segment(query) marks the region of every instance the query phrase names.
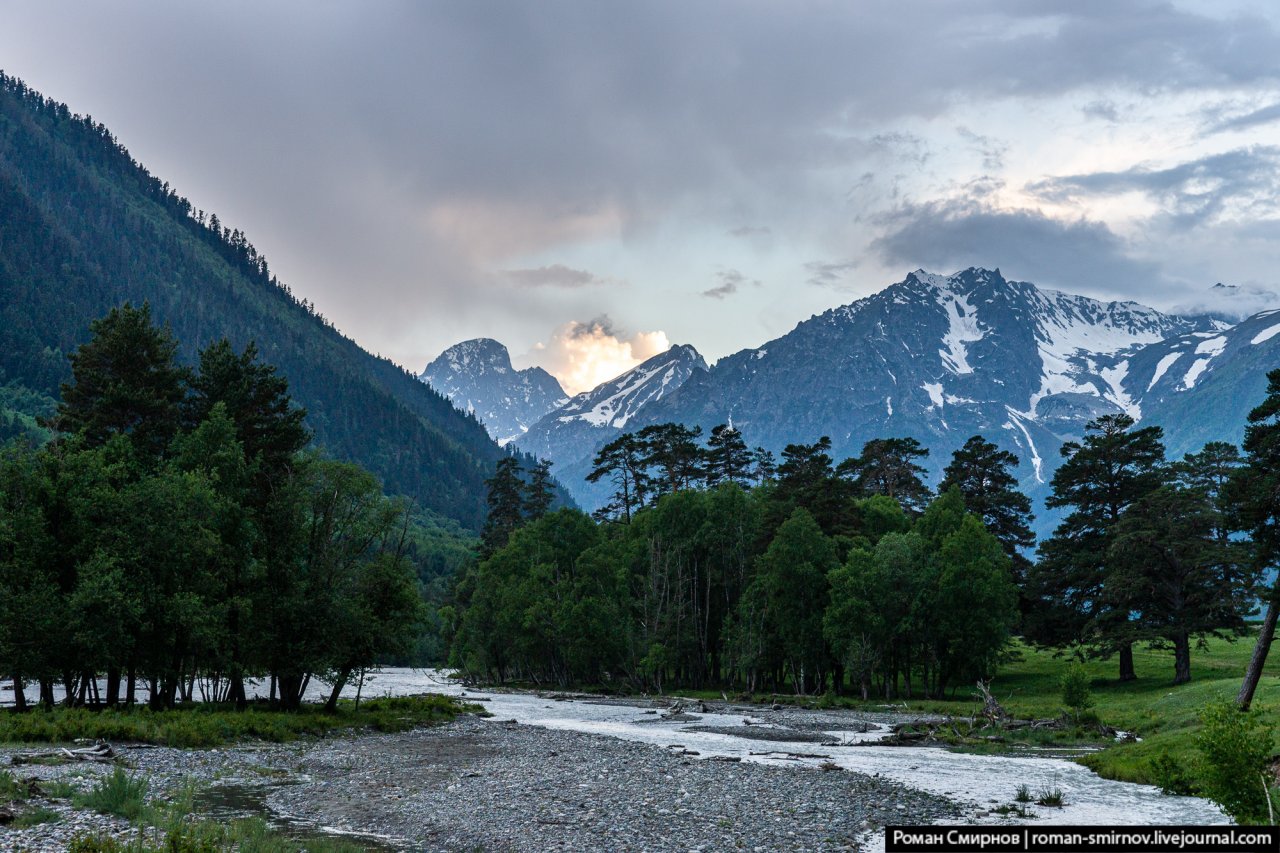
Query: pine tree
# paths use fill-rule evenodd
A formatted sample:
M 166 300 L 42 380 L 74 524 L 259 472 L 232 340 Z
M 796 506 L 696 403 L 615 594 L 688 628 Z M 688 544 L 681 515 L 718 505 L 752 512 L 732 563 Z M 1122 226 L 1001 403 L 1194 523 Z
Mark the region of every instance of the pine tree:
M 837 469 L 837 475 L 851 481 L 857 494 L 864 497 L 882 495 L 896 499 L 910 512 L 919 513 L 929 502 L 931 494 L 922 478 L 926 471 L 917 461 L 928 456 L 930 452 L 913 438 L 887 438 L 867 441 L 858 457 L 844 460 Z
M 709 488 L 724 482 L 733 482 L 743 486 L 749 481 L 752 463 L 752 453 L 747 447 L 739 431 L 730 426 L 722 424 L 713 428 L 709 436 L 706 456 L 705 475 L 706 483 Z
M 529 479 L 524 489 L 524 503 L 523 512 L 526 519 L 531 521 L 542 517 L 548 512 L 554 501 L 554 481 L 550 474 L 551 462 L 547 460 L 539 460 L 530 472 Z
M 1041 559 L 1033 574 L 1032 586 L 1048 609 L 1034 621 L 1032 636 L 1045 643 L 1092 642 L 1103 654 L 1119 652 L 1121 681 L 1135 679 L 1128 621 L 1130 610 L 1126 603 L 1103 595 L 1111 565 L 1108 555 L 1116 524 L 1131 505 L 1164 484 L 1166 477 L 1161 429 L 1157 427 L 1134 428 L 1134 419 L 1122 413 L 1100 417 L 1086 425 L 1083 443 L 1067 442 L 1061 451 L 1066 460 L 1056 471 L 1052 481 L 1053 492 L 1045 504 L 1052 508 L 1068 506 L 1071 510 L 1050 539 L 1041 544 Z
M 512 532 L 524 523 L 525 487 L 519 462 L 513 457 L 507 456 L 498 461 L 494 475 L 486 480 L 488 513 L 481 534 L 481 557 L 487 558 L 505 546 Z
M 774 480 L 777 474 L 777 464 L 773 452 L 761 447 L 757 447 L 751 451 L 752 463 L 752 478 L 757 485 Z
M 654 498 L 667 494 L 692 488 L 703 476 L 704 453 L 697 441 L 701 434 L 701 427 L 690 428 L 676 423 L 661 423 L 644 427 L 635 437 L 643 448 L 645 468 L 658 472 L 652 481 Z
M 1172 644 L 1175 655 L 1175 685 L 1190 681 L 1191 640 L 1209 635 L 1220 636 L 1242 633 L 1251 606 L 1252 579 L 1237 571 L 1230 554 L 1231 545 L 1218 539 L 1215 509 L 1208 495 L 1200 489 L 1166 485 L 1137 500 L 1115 526 L 1115 536 L 1107 554 L 1110 567 L 1103 593 L 1113 609 L 1130 608 L 1136 617 L 1120 623 L 1129 641 L 1145 640 Z
M 1244 439 L 1245 466 L 1232 476 L 1228 489 L 1229 498 L 1239 514 L 1240 526 L 1249 532 L 1253 545 L 1253 565 L 1259 570 L 1276 566 L 1280 561 L 1280 368 L 1268 373 L 1267 397 L 1249 415 Z M 1268 594 L 1266 613 L 1237 700 L 1242 709 L 1249 709 L 1261 677 L 1275 633 L 1280 602 L 1280 572 Z
M 645 505 L 650 489 L 650 481 L 644 460 L 645 448 L 633 433 L 625 433 L 607 444 L 598 451 L 592 463 L 594 469 L 584 478 L 593 484 L 606 478 L 615 488 L 610 500 L 593 515 L 600 519 L 618 518 L 630 524 L 634 512 Z
M 274 474 L 310 442 L 310 435 L 304 425 L 306 411 L 294 405 L 288 392 L 288 381 L 278 374 L 274 366 L 259 361 L 256 345 L 251 342 L 237 355 L 228 340 L 224 338 L 200 351 L 198 369 L 192 380 L 192 394 L 186 406 L 187 423 L 193 427 L 206 419 L 216 404 L 221 403 L 235 426 L 236 438 L 243 447 L 247 461 L 260 467 L 264 477 Z
M 93 337 L 70 356 L 73 379 L 61 388 L 62 399 L 52 424 L 61 432 L 83 435 L 87 447 L 100 447 L 116 434 L 129 434 L 140 457 L 154 464 L 164 453 L 180 426 L 180 406 L 184 397 L 187 372 L 179 367 L 175 359 L 178 344 L 167 330 L 154 326 L 148 302 L 137 309 L 127 302 L 89 325 Z
M 968 439 L 963 447 L 955 451 L 938 487 L 939 495 L 954 487 L 960 490 L 967 511 L 977 516 L 989 532 L 997 538 L 1012 562 L 1015 582 L 1021 587 L 1031 563 L 1021 551 L 1034 545 L 1035 537 L 1029 526 L 1033 518 L 1030 498 L 1017 489 L 1017 481 L 1010 471 L 1018 465 L 1017 456 L 987 441 L 979 434 Z

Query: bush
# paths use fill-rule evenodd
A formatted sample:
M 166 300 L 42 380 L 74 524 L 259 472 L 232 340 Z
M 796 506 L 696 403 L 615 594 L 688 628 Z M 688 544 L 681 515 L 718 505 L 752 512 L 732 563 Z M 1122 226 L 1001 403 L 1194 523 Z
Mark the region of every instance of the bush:
M 1164 793 L 1168 795 L 1194 795 L 1197 791 L 1196 786 L 1192 776 L 1186 767 L 1164 750 L 1156 758 L 1151 761 L 1150 770 L 1150 777 L 1154 784 Z
M 1094 705 L 1088 674 L 1082 664 L 1075 662 L 1068 667 L 1061 677 L 1060 682 L 1060 695 L 1065 706 L 1071 711 L 1074 718 L 1078 723 L 1082 715 Z
M 116 767 L 112 774 L 103 778 L 96 787 L 85 793 L 76 795 L 72 800 L 77 807 L 90 808 L 101 813 L 115 815 L 131 820 L 137 819 L 145 808 L 148 783 L 146 779 L 140 776 L 129 776 L 122 767 Z
M 1214 801 L 1239 823 L 1260 824 L 1269 821 L 1270 803 L 1274 796 L 1268 775 L 1268 765 L 1273 751 L 1274 729 L 1265 723 L 1257 711 L 1243 712 L 1233 702 L 1224 699 L 1206 706 L 1200 713 L 1201 728 L 1194 738 L 1201 755 L 1198 771 L 1200 793 Z

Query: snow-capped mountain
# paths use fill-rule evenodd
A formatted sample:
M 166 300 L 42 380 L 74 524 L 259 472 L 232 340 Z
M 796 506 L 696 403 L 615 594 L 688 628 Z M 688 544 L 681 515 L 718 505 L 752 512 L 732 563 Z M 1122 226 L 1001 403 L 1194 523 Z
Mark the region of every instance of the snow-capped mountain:
M 457 408 L 474 414 L 485 426 L 493 438 L 503 445 L 523 435 L 529 427 L 548 412 L 564 404 L 569 399 L 556 379 L 540 367 L 514 370 L 506 347 L 493 339 L 479 338 L 455 344 L 427 365 L 419 378 L 449 398 Z
M 679 388 L 694 375 L 705 373 L 708 369 L 705 361 L 692 345 L 676 345 L 613 379 L 575 397 L 531 426 L 515 443 L 521 450 L 554 462 L 556 475 L 577 495 L 580 489 L 586 498 L 586 485 L 582 481 L 597 450 L 618 435 L 630 429 L 637 415 Z
M 1241 441 L 1246 413 L 1263 398 L 1266 371 L 1280 366 L 1280 310 L 1261 311 L 1234 325 L 1203 310 L 1193 316 L 1169 315 L 1133 302 L 1106 302 L 1005 279 L 998 270 L 971 268 L 945 277 L 918 270 L 880 292 L 813 317 L 776 340 L 723 358 L 708 370 L 692 347 L 677 347 L 546 415 L 516 442 L 522 450 L 553 460 L 557 474 L 585 509 L 599 507 L 604 495 L 583 481 L 597 448 L 620 433 L 671 420 L 708 431 L 720 423 L 733 423 L 748 444 L 779 452 L 789 443 L 808 443 L 829 435 L 836 460 L 858 454 L 867 439 L 910 435 L 927 447 L 934 483 L 952 452 L 977 433 L 1019 456 L 1021 486 L 1037 500 L 1038 530 L 1047 534 L 1055 521 L 1038 500 L 1046 495 L 1064 442 L 1080 438 L 1086 423 L 1103 414 L 1125 412 L 1143 423 L 1163 426 L 1170 457 L 1197 450 L 1208 440 Z M 1205 301 L 1228 301 L 1235 292 L 1218 288 Z
M 787 444 L 831 436 L 836 460 L 857 454 L 867 439 L 886 436 L 912 436 L 930 449 L 929 467 L 936 478 L 955 450 L 972 434 L 981 434 L 1019 456 L 1022 486 L 1037 498 L 1046 494 L 1064 442 L 1079 438 L 1088 420 L 1117 411 L 1166 428 L 1171 455 L 1187 452 L 1214 438 L 1239 442 L 1246 412 L 1260 400 L 1266 366 L 1280 366 L 1280 331 L 1272 332 L 1265 314 L 1228 328 L 1214 317 L 1175 317 L 1132 302 L 1104 302 L 1005 279 L 998 271 L 973 268 L 946 277 L 918 270 L 881 292 L 811 318 L 775 341 L 727 357 L 633 419 L 632 428 L 669 420 L 709 428 L 731 421 L 748 443 L 779 451 Z M 1196 413 L 1194 406 L 1213 395 L 1216 414 Z M 1042 530 L 1052 525 L 1041 506 Z

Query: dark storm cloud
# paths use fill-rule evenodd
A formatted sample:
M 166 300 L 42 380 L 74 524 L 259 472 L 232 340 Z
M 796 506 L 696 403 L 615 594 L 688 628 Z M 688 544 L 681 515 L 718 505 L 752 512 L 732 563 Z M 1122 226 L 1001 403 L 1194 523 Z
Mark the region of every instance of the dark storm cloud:
M 888 232 L 872 244 L 886 264 L 948 272 L 970 266 L 999 266 L 1006 272 L 1041 284 L 1141 296 L 1166 280 L 1158 265 L 1131 258 L 1126 244 L 1103 223 L 1082 220 L 1063 222 L 1032 210 L 1008 210 L 992 208 L 977 200 L 959 201 L 906 206 L 887 219 Z
M 1089 196 L 1103 196 L 1135 191 L 1146 194 L 1162 204 L 1167 214 L 1186 226 L 1194 226 L 1214 219 L 1229 209 L 1242 209 L 1255 214 L 1273 213 L 1277 210 L 1280 191 L 1280 147 L 1256 146 L 1208 156 L 1163 169 L 1135 166 L 1127 170 L 1055 177 L 1034 183 L 1027 188 L 1048 201 L 1062 202 Z

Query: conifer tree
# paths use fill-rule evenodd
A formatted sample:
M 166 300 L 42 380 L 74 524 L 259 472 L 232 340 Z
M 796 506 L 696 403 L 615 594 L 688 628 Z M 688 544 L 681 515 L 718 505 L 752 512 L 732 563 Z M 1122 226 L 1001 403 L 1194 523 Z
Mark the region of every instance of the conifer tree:
M 1041 559 L 1034 573 L 1033 586 L 1048 610 L 1037 617 L 1032 635 L 1038 641 L 1058 644 L 1071 641 L 1092 643 L 1104 654 L 1119 652 L 1121 681 L 1134 680 L 1131 632 L 1126 624 L 1132 607 L 1103 592 L 1113 563 L 1108 554 L 1117 522 L 1130 506 L 1166 482 L 1161 428 L 1152 426 L 1134 430 L 1134 419 L 1124 414 L 1105 415 L 1087 424 L 1083 442 L 1066 442 L 1061 451 L 1066 460 L 1055 473 L 1046 506 L 1070 508 L 1069 514 L 1041 547 Z
M 546 460 L 539 460 L 530 472 L 529 479 L 524 488 L 524 502 L 523 513 L 526 519 L 530 521 L 539 519 L 548 512 L 554 500 L 554 482 L 550 474 L 551 461 Z
M 498 461 L 494 475 L 486 480 L 488 513 L 481 534 L 481 558 L 490 556 L 506 544 L 512 532 L 521 526 L 524 520 L 525 500 L 525 485 L 521 475 L 521 466 L 514 457 L 507 456 Z
M 920 512 L 929 502 L 931 495 L 922 478 L 926 470 L 916 461 L 928 457 L 929 451 L 913 438 L 871 439 L 866 442 L 860 455 L 842 462 L 836 472 L 838 476 L 850 480 L 857 494 L 864 497 L 881 495 L 897 499 L 909 512 Z
M 1030 498 L 1017 489 L 1017 481 L 1010 471 L 1018 465 L 1017 456 L 987 441 L 979 434 L 968 439 L 963 447 L 955 451 L 938 487 L 940 496 L 953 486 L 960 491 L 967 511 L 977 516 L 984 524 L 987 530 L 999 540 L 1005 552 L 1012 560 L 1015 582 L 1021 587 L 1031 562 L 1022 554 L 1022 549 L 1030 548 L 1036 541 L 1029 525 L 1033 518 Z
M 177 343 L 167 329 L 154 326 L 148 302 L 136 309 L 128 302 L 89 324 L 93 337 L 71 355 L 72 381 L 61 386 L 61 401 L 52 424 L 61 432 L 83 435 L 87 447 L 100 447 L 116 434 L 129 434 L 139 455 L 151 465 L 161 458 L 180 425 L 180 406 L 184 397 L 187 372 L 176 363 Z
M 1144 640 L 1173 645 L 1175 662 L 1175 685 L 1190 681 L 1191 640 L 1209 635 L 1226 636 L 1242 632 L 1251 606 L 1252 578 L 1237 570 L 1230 555 L 1231 544 L 1218 539 L 1216 512 L 1208 495 L 1199 489 L 1166 484 L 1138 500 L 1124 514 L 1115 527 L 1115 536 L 1108 553 L 1110 565 L 1103 594 L 1113 608 L 1129 608 L 1137 616 L 1119 624 L 1130 641 Z
M 634 512 L 645 505 L 650 489 L 650 481 L 644 460 L 644 447 L 633 433 L 625 433 L 607 444 L 598 451 L 593 461 L 593 469 L 585 479 L 593 484 L 605 478 L 614 485 L 614 491 L 610 500 L 593 515 L 599 519 L 618 518 L 630 524 Z
M 1240 526 L 1249 532 L 1253 546 L 1252 563 L 1257 570 L 1276 567 L 1280 560 L 1280 368 L 1268 373 L 1267 397 L 1249 415 L 1243 445 L 1246 465 L 1231 477 L 1228 494 L 1239 515 Z M 1268 593 L 1266 610 L 1253 653 L 1237 698 L 1238 703 L 1244 710 L 1250 707 L 1274 638 L 1280 601 L 1280 572 Z
M 707 487 L 713 487 L 723 482 L 733 482 L 743 486 L 749 481 L 752 463 L 752 453 L 747 447 L 739 431 L 728 425 L 722 424 L 713 428 L 707 442 L 705 473 Z

